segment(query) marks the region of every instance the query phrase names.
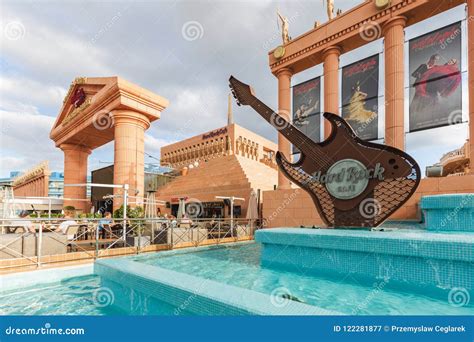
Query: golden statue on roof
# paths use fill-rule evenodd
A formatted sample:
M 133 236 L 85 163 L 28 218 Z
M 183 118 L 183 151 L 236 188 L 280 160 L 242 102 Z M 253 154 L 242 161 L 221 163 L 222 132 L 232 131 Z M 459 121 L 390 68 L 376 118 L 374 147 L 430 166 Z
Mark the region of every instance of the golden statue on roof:
M 281 22 L 281 26 L 282 38 L 283 45 L 287 44 L 291 39 L 289 35 L 289 21 L 287 17 L 282 16 L 278 10 L 277 11 L 277 15 Z M 278 27 L 279 26 L 278 24 L 278 20 L 277 23 Z

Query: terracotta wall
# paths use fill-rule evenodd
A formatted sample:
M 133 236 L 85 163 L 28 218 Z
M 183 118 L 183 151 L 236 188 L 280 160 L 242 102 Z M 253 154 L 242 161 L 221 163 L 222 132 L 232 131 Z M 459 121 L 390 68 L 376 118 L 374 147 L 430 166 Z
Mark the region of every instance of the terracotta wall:
M 245 198 L 245 201 L 234 203 L 242 207 L 242 217 L 245 217 L 251 190 L 272 190 L 277 182 L 277 171 L 257 161 L 246 158 L 239 155 L 231 155 L 217 158 L 202 163 L 196 168 L 190 169 L 186 175 L 181 175 L 157 190 L 156 198 L 163 201 L 169 202 L 174 199 L 173 203 L 177 203 L 177 197 L 188 197 L 189 201 L 194 202 L 211 202 L 220 201 L 214 196 L 232 196 Z M 162 213 L 169 213 L 169 209 L 161 207 Z
M 172 167 L 179 168 L 186 166 L 195 161 L 202 161 L 220 157 L 234 153 L 240 155 L 245 155 L 249 158 L 259 160 L 263 158 L 265 149 L 277 152 L 277 145 L 273 142 L 268 140 L 255 133 L 236 124 L 226 126 L 165 146 L 161 147 L 161 163 L 166 166 L 171 162 Z M 237 147 L 242 145 L 243 141 L 249 142 L 251 146 L 256 149 L 252 152 L 251 151 L 244 153 L 241 151 L 237 151 Z M 228 138 L 232 152 L 226 151 L 225 147 Z M 213 132 L 220 132 L 220 134 L 213 136 L 208 136 Z
M 322 225 L 322 221 L 319 216 L 311 198 L 305 191 L 298 188 L 285 190 L 267 191 L 263 193 L 263 217 L 266 219 L 267 227 L 293 227 L 318 225 Z M 415 194 L 396 212 L 391 217 L 391 219 L 419 219 L 421 214 L 418 206 L 421 196 L 451 193 L 474 193 L 474 173 L 470 175 L 422 179 L 420 184 Z
M 49 190 L 49 174 L 42 174 L 38 176 L 31 179 L 26 180 L 18 185 L 14 185 L 13 187 L 14 197 L 47 197 Z

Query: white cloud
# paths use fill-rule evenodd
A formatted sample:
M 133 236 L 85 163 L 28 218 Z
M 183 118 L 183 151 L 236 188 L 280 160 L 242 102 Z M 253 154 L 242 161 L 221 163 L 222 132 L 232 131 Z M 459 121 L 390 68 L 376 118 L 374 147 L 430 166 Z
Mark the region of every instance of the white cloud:
M 2 156 L 1 158 L 0 156 L 0 177 L 6 176 L 5 177 L 9 176 L 10 172 L 12 171 L 25 170 L 32 166 L 29 163 L 29 161 L 21 157 Z
M 49 160 L 51 168 L 58 169 L 62 169 L 62 154 L 60 150 L 55 147 L 53 142 L 49 138 L 49 133 L 54 122 L 54 118 L 49 116 L 38 114 L 36 110 L 32 112 L 17 112 L 0 110 L 0 127 L 1 131 L 0 142 L 0 148 L 2 152 L 0 159 L 0 171 L 3 176 L 8 175 L 10 171 L 19 170 L 25 170 L 44 160 Z
M 225 2 L 221 1 L 133 2 L 47 2 L 35 0 L 26 2 L 5 0 L 2 6 L 0 29 L 14 28 L 15 39 L 10 39 L 1 31 L 2 54 L 0 79 L 2 136 L 4 124 L 18 122 L 14 128 L 8 130 L 8 136 L 1 138 L 2 171 L 16 168 L 20 160 L 24 160 L 27 167 L 42 159 L 50 159 L 53 168 L 62 169 L 62 154 L 49 139 L 49 132 L 54 118 L 45 115 L 57 115 L 60 109 L 62 97 L 70 82 L 77 76 L 119 76 L 170 99 L 170 105 L 149 129 L 146 136 L 146 152 L 159 157 L 159 147 L 221 126 L 226 123 L 228 78 L 231 74 L 254 86 L 259 97 L 276 110 L 277 103 L 277 79 L 269 72 L 267 51 L 281 43 L 281 37 L 277 28 L 276 9 L 291 20 L 289 30 L 293 39 L 312 28 L 315 20 L 325 22 L 326 16 L 320 1 L 283 1 Z M 438 160 L 446 150 L 459 147 L 467 136 L 463 133 L 435 130 L 406 135 L 408 151 L 423 164 Z M 272 140 L 276 140 L 276 131 L 248 107 L 234 107 L 234 118 L 236 122 Z M 113 143 L 93 151 L 89 161 L 89 169 L 104 166 L 103 161 L 113 161 Z M 189 20 L 196 20 L 204 27 L 203 38 L 191 42 L 183 39 L 182 25 Z M 342 1 L 338 6 L 344 10 L 359 4 L 361 0 Z M 303 75 L 301 81 L 316 76 L 314 68 Z
M 31 105 L 28 105 L 21 102 L 14 102 L 17 101 L 23 101 L 27 98 L 30 103 L 33 103 L 37 106 L 49 106 L 59 108 L 66 93 L 66 89 L 59 86 L 45 84 L 37 81 L 20 77 L 12 77 L 0 76 L 0 92 L 2 100 L 1 106 L 5 109 L 15 110 L 22 106 L 25 108 L 33 109 Z
M 94 45 L 89 41 L 81 39 L 76 35 L 71 35 L 62 30 L 54 29 L 31 12 L 24 11 L 17 13 L 4 6 L 0 25 L 3 29 L 2 42 L 2 53 L 11 61 L 21 65 L 28 69 L 30 73 L 50 74 L 51 79 L 59 79 L 65 74 L 85 74 L 97 75 L 110 74 L 106 61 L 110 58 L 105 51 Z M 19 25 L 24 32 L 16 39 L 10 39 L 7 30 L 12 23 Z
M 169 144 L 173 142 L 164 139 L 156 138 L 149 134 L 145 134 L 145 152 L 148 153 L 154 157 L 159 158 L 160 156 L 160 149 L 164 146 Z

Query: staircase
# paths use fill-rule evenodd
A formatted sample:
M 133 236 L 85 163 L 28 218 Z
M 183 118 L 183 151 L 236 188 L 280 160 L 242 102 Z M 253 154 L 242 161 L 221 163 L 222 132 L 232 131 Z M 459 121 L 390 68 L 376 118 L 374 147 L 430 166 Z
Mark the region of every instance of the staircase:
M 215 201 L 215 196 L 236 196 L 248 199 L 251 188 L 257 189 L 268 190 L 274 189 L 272 185 L 277 184 L 277 171 L 259 162 L 241 156 L 231 155 L 212 159 L 206 162 L 201 162 L 197 168 L 189 169 L 187 175 L 181 175 L 157 190 L 157 196 L 159 199 L 169 201 L 171 197 L 184 196 L 198 199 L 201 201 Z
M 237 155 L 236 157 L 240 164 L 242 169 L 250 183 L 253 189 L 269 190 L 273 190 L 274 186 L 278 184 L 278 171 L 266 165 L 261 162 L 253 160 Z

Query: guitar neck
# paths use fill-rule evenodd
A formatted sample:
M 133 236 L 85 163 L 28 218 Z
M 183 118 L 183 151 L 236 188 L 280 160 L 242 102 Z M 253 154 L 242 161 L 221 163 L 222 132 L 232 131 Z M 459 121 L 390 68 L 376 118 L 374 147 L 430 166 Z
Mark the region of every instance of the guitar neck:
M 301 146 L 305 141 L 309 141 L 310 139 L 290 122 L 274 111 L 269 107 L 257 98 L 255 96 L 254 99 L 251 103 L 250 106 L 257 112 L 269 123 L 275 128 L 287 139 L 294 145 Z

